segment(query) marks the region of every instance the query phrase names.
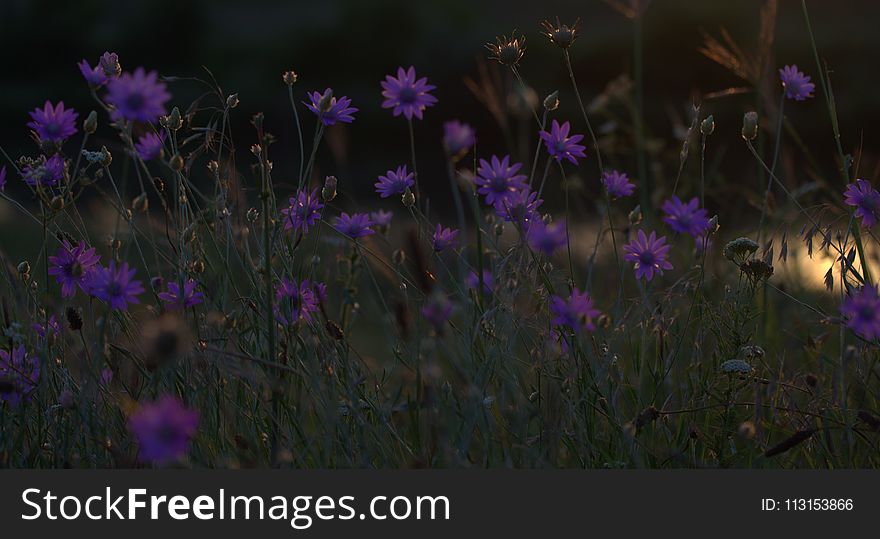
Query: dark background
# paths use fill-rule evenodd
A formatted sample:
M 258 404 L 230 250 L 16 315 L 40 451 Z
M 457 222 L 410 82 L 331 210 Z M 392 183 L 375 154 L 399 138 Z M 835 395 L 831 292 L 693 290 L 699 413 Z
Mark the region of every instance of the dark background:
M 265 111 L 267 129 L 280 138 L 272 153 L 279 181 L 296 166 L 296 138 L 281 72 L 292 67 L 301 75 L 295 94 L 302 101 L 306 91 L 332 86 L 338 95 L 349 95 L 360 110 L 354 123 L 331 134 L 339 151 L 323 148 L 319 156 L 319 172 L 337 174 L 346 193 L 362 199 L 370 192 L 376 175 L 409 159 L 405 121 L 382 109 L 379 81 L 399 65 L 415 65 L 420 76 L 428 76 L 440 101 L 416 127 L 422 185 L 441 206 L 449 201 L 440 140 L 442 121 L 458 117 L 476 126 L 482 154 L 505 151 L 497 125 L 463 84 L 463 77 L 476 75 L 478 62 L 487 55 L 483 44 L 515 27 L 526 34 L 528 48 L 520 70 L 541 98 L 554 89 L 561 90 L 562 117 L 572 119 L 576 131 L 584 132 L 558 50 L 539 35 L 539 21 L 558 15 L 565 21 L 582 17 L 582 34 L 572 51 L 577 76 L 587 102 L 619 74 L 632 72 L 633 22 L 603 1 L 405 1 L 399 0 L 312 2 L 197 0 L 159 0 L 150 2 L 1 0 L 0 5 L 0 50 L 3 58 L 0 110 L 0 143 L 13 156 L 37 151 L 27 137 L 27 112 L 47 100 L 63 100 L 84 115 L 94 107 L 75 64 L 84 57 L 93 65 L 104 50 L 117 51 L 125 70 L 142 65 L 166 75 L 204 76 L 201 66 L 209 67 L 226 92 L 238 92 L 242 103 L 235 113 L 233 129 L 241 153 L 254 141 L 248 122 L 253 112 Z M 758 29 L 761 0 L 716 1 L 654 0 L 644 14 L 645 106 L 649 132 L 674 147 L 674 117 L 685 116 L 695 97 L 743 82 L 699 53 L 703 29 L 716 37 L 723 26 L 745 49 L 753 46 Z M 874 1 L 813 1 L 809 5 L 819 50 L 831 67 L 846 152 L 855 152 L 861 140 L 867 153 L 873 147 L 880 108 L 877 103 L 880 6 Z M 718 172 L 732 177 L 754 173 L 754 167 L 743 168 L 748 154 L 738 139 L 742 112 L 755 107 L 755 95 L 747 94 L 705 103 L 704 112 L 714 112 L 718 126 L 713 147 L 729 147 Z M 799 0 L 780 1 L 772 67 L 795 62 L 818 81 Z M 826 105 L 818 98 L 785 109 L 821 165 L 832 175 L 835 155 Z M 172 83 L 173 103 L 184 108 L 199 92 L 194 83 Z M 307 139 L 315 119 L 305 111 L 303 118 Z M 635 160 L 616 163 L 634 174 Z M 585 177 L 594 176 L 593 164 L 581 168 Z

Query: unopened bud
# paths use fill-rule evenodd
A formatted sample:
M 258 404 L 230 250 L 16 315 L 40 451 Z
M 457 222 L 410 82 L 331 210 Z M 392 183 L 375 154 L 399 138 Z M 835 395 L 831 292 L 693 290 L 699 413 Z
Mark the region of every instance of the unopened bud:
M 122 73 L 122 69 L 117 53 L 105 52 L 99 60 L 99 65 L 107 78 L 116 78 Z
M 160 118 L 160 124 L 163 127 L 172 131 L 177 131 L 182 127 L 183 123 L 180 111 L 178 107 L 174 107 L 169 115 Z
M 30 273 L 31 269 L 29 262 L 25 260 L 25 261 L 20 262 L 17 267 L 17 269 L 18 273 L 22 275 Z
M 185 164 L 184 160 L 180 154 L 175 154 L 170 160 L 170 165 L 172 169 L 179 172 L 184 168 Z
M 259 212 L 256 208 L 252 207 L 247 211 L 246 217 L 249 222 L 255 222 L 258 220 L 259 216 Z
M 284 71 L 282 78 L 284 83 L 291 86 L 297 82 L 298 76 L 296 72 L 292 70 Z
M 229 95 L 226 100 L 226 106 L 231 109 L 236 107 L 240 104 L 239 98 L 237 93 L 236 93 Z
M 641 223 L 643 217 L 640 205 L 638 205 L 629 213 L 628 217 L 630 225 L 635 226 Z
M 325 178 L 324 185 L 321 192 L 322 197 L 325 202 L 330 202 L 336 197 L 337 193 L 337 177 L 330 175 Z
M 701 134 L 705 136 L 709 136 L 713 133 L 715 128 L 715 124 L 713 116 L 709 115 L 701 122 L 700 127 Z
M 333 90 L 328 88 L 322 95 L 318 103 L 318 109 L 323 113 L 329 112 L 334 102 Z
M 146 212 L 149 207 L 149 201 L 146 193 L 142 193 L 132 200 L 132 210 L 140 212 Z
M 102 159 L 103 157 L 102 164 L 105 167 L 109 167 L 112 162 L 112 155 L 105 145 L 101 149 Z
M 96 111 L 92 110 L 86 118 L 83 123 L 83 131 L 87 134 L 93 134 L 97 128 L 97 124 L 98 120 Z
M 758 117 L 757 112 L 751 111 L 744 114 L 743 121 L 742 131 L 741 133 L 743 138 L 748 141 L 752 141 L 757 137 L 758 125 Z
M 416 198 L 414 193 L 408 187 L 401 198 L 402 202 L 405 207 L 410 207 L 414 205 Z
M 406 260 L 406 256 L 404 251 L 400 249 L 394 251 L 392 257 L 394 262 L 397 266 L 404 264 L 405 260 Z
M 64 197 L 57 195 L 51 199 L 50 204 L 51 209 L 55 212 L 59 212 L 64 209 L 65 205 Z
M 545 98 L 543 103 L 545 110 L 550 111 L 554 111 L 558 108 L 560 104 L 558 91 L 554 91 Z

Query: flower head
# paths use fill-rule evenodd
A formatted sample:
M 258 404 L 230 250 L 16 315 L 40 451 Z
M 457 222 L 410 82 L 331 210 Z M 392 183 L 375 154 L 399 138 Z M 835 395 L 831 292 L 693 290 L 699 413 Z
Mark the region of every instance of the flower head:
M 275 286 L 275 316 L 277 321 L 286 325 L 292 325 L 302 320 L 307 322 L 311 320 L 311 316 L 318 311 L 320 301 L 325 294 L 323 283 L 317 287 L 313 287 L 309 280 L 304 280 L 300 283 L 284 278 Z
M 436 98 L 429 93 L 436 86 L 428 84 L 425 77 L 416 80 L 415 68 L 411 66 L 406 70 L 402 67 L 398 68 L 396 78 L 389 75 L 380 84 L 383 89 L 382 95 L 385 99 L 382 104 L 382 108 L 393 108 L 393 116 L 398 116 L 402 113 L 409 121 L 414 116 L 419 119 L 423 119 L 423 111 L 437 102 Z
M 543 21 L 541 25 L 544 31 L 542 33 L 554 44 L 563 49 L 568 49 L 574 42 L 577 38 L 580 25 L 580 18 L 576 19 L 574 23 L 570 26 L 561 23 L 557 16 L 555 25 L 547 20 Z
M 65 177 L 65 162 L 59 153 L 47 158 L 42 164 L 28 165 L 22 169 L 22 176 L 24 180 L 29 186 L 34 187 L 40 186 L 45 187 L 55 187 Z
M 159 298 L 166 303 L 166 307 L 171 310 L 182 310 L 203 303 L 204 299 L 204 294 L 196 289 L 198 283 L 192 279 L 188 279 L 183 284 L 183 292 L 182 294 L 180 284 L 176 281 L 169 281 L 167 285 L 167 291 L 158 294 Z
M 788 65 L 778 71 L 783 85 L 786 98 L 798 101 L 803 101 L 807 98 L 811 98 L 815 89 L 815 84 L 810 82 L 811 77 L 798 70 L 797 65 Z
M 33 329 L 41 339 L 47 339 L 47 337 L 56 337 L 61 334 L 62 330 L 60 323 L 58 321 L 57 316 L 53 314 L 49 317 L 46 325 L 40 322 L 36 322 L 31 325 Z
M 452 120 L 443 123 L 444 131 L 443 143 L 448 154 L 454 159 L 458 159 L 470 150 L 476 142 L 475 131 L 473 127 L 466 123 L 463 123 L 458 120 Z
M 435 294 L 423 305 L 420 311 L 423 316 L 438 334 L 441 333 L 452 311 L 452 305 L 445 296 Z
M 94 67 L 90 66 L 89 62 L 84 59 L 78 64 L 79 70 L 86 81 L 89 85 L 96 88 L 106 84 L 107 78 L 102 68 L 98 65 Z
M 705 236 L 709 226 L 709 220 L 707 211 L 703 208 L 699 208 L 699 200 L 695 197 L 690 200 L 687 204 L 683 203 L 677 196 L 673 195 L 671 199 L 666 200 L 662 206 L 662 210 L 667 214 L 662 220 L 669 225 L 675 232 L 679 233 L 688 234 L 696 238 Z
M 586 157 L 584 151 L 586 147 L 578 143 L 583 139 L 583 135 L 577 134 L 569 136 L 570 128 L 570 123 L 567 121 L 560 125 L 555 118 L 552 122 L 550 131 L 541 131 L 539 134 L 545 145 L 549 154 L 558 161 L 564 158 L 568 160 L 573 164 L 577 164 L 577 158 L 582 158 Z
M 327 88 L 323 94 L 316 91 L 312 92 L 309 96 L 310 102 L 304 103 L 321 121 L 326 126 L 332 126 L 338 122 L 347 123 L 352 123 L 354 119 L 353 113 L 358 112 L 359 108 L 351 107 L 351 99 L 345 96 L 339 98 L 333 97 L 333 89 Z
M 334 225 L 338 231 L 352 238 L 359 238 L 374 234 L 376 232 L 370 227 L 374 224 L 366 213 L 355 213 L 350 215 L 344 212 L 336 218 Z
M 0 348 L 0 401 L 5 402 L 14 407 L 28 400 L 36 388 L 40 372 L 40 366 L 38 357 L 27 353 L 23 345 L 18 345 L 10 351 Z
M 387 231 L 390 227 L 393 216 L 393 212 L 381 210 L 370 213 L 370 219 L 373 223 L 373 225 L 377 227 L 382 231 Z
M 560 296 L 552 296 L 550 300 L 550 311 L 553 316 L 551 323 L 557 327 L 567 327 L 579 333 L 583 330 L 595 330 L 593 319 L 601 313 L 594 307 L 593 302 L 588 293 L 581 291 L 575 287 L 567 299 Z
M 457 237 L 459 231 L 451 228 L 443 228 L 441 224 L 437 224 L 432 239 L 432 245 L 435 252 L 441 252 L 456 246 L 458 242 Z
M 639 230 L 636 238 L 629 243 L 623 246 L 625 260 L 633 263 L 637 279 L 644 278 L 648 281 L 652 280 L 655 274 L 662 275 L 664 270 L 672 269 L 672 265 L 668 261 L 668 252 L 671 246 L 666 244 L 665 236 L 658 238 L 653 230 L 647 237 L 643 230 Z
M 527 230 L 532 223 L 541 220 L 537 209 L 542 205 L 543 200 L 537 198 L 537 193 L 525 187 L 506 197 L 497 200 L 494 206 L 495 207 L 496 215 L 508 222 L 512 222 L 520 226 L 523 230 Z
M 483 294 L 487 295 L 491 295 L 495 287 L 494 279 L 493 275 L 489 269 L 484 269 L 482 273 L 483 289 Z M 473 290 L 479 289 L 480 284 L 480 278 L 475 271 L 470 271 L 465 280 L 466 287 Z
M 99 66 L 102 70 L 108 79 L 119 77 L 122 72 L 122 68 L 117 54 L 106 50 L 99 59 Z
M 873 188 L 867 180 L 859 179 L 854 183 L 848 185 L 844 193 L 844 202 L 848 205 L 856 207 L 854 214 L 861 219 L 864 226 L 871 229 L 880 219 L 880 192 Z
M 555 251 L 565 245 L 567 241 L 567 231 L 564 223 L 554 223 L 546 224 L 540 220 L 535 222 L 528 228 L 527 235 L 527 240 L 530 246 L 535 250 L 547 256 L 551 256 Z
M 402 165 L 395 170 L 388 170 L 385 175 L 380 175 L 377 182 L 375 183 L 376 191 L 380 194 L 381 198 L 387 198 L 391 196 L 404 194 L 408 188 L 414 186 L 414 173 L 408 173 L 406 165 Z
M 861 337 L 867 340 L 874 340 L 880 337 L 880 297 L 877 286 L 869 285 L 862 288 L 845 299 L 841 307 L 841 312 L 846 321 L 846 325 Z
M 133 74 L 127 72 L 116 78 L 109 80 L 107 87 L 106 101 L 115 107 L 115 113 L 127 120 L 153 123 L 162 115 L 166 114 L 165 103 L 171 99 L 165 83 L 158 80 L 158 75 L 156 71 L 146 72 L 142 67 L 138 67 Z
M 614 199 L 631 196 L 634 193 L 635 185 L 631 183 L 626 173 L 615 170 L 605 171 L 602 175 L 601 180 L 610 198 Z
M 315 225 L 321 219 L 321 210 L 324 206 L 320 200 L 318 194 L 318 188 L 314 188 L 311 192 L 304 190 L 299 191 L 297 195 L 289 199 L 290 206 L 281 210 L 281 214 L 285 216 L 284 223 L 284 230 L 301 230 L 304 234 L 308 233 L 309 228 Z
M 97 267 L 89 273 L 89 277 L 84 285 L 84 289 L 91 295 L 109 304 L 112 309 L 123 310 L 127 309 L 129 304 L 135 304 L 140 303 L 136 296 L 144 292 L 141 281 L 133 279 L 136 271 L 125 262 L 117 266 L 116 261 L 111 261 L 109 267 Z
M 143 462 L 165 462 L 183 458 L 189 449 L 190 442 L 195 435 L 199 424 L 199 413 L 187 407 L 175 397 L 166 394 L 155 402 L 141 404 L 139 408 L 129 417 L 128 426 L 138 444 L 138 457 Z
M 149 131 L 140 137 L 135 145 L 135 149 L 140 158 L 145 161 L 149 161 L 162 157 L 164 147 L 165 131 L 157 135 L 154 131 Z
M 29 113 L 32 119 L 27 126 L 36 132 L 41 141 L 62 142 L 77 132 L 76 121 L 78 114 L 72 109 L 65 109 L 63 101 L 54 106 L 47 100 L 42 109 L 38 108 Z
M 517 36 L 516 30 L 514 30 L 509 37 L 505 35 L 498 36 L 495 43 L 487 43 L 486 47 L 490 52 L 489 58 L 495 60 L 504 65 L 511 66 L 516 66 L 523 56 L 525 51 L 525 37 L 521 35 Z
M 55 256 L 48 257 L 49 265 L 48 274 L 55 276 L 56 280 L 61 286 L 62 297 L 71 297 L 75 295 L 77 286 L 85 291 L 85 285 L 90 276 L 91 272 L 99 262 L 100 256 L 96 254 L 96 248 L 87 248 L 84 242 L 80 241 L 76 246 L 72 246 L 65 240 Z
M 522 174 L 516 174 L 522 166 L 521 162 L 510 165 L 510 156 L 505 156 L 500 160 L 494 154 L 489 162 L 481 158 L 474 183 L 478 186 L 478 193 L 485 196 L 485 203 L 491 205 L 496 205 L 503 200 L 507 200 L 520 190 L 527 189 L 526 176 Z

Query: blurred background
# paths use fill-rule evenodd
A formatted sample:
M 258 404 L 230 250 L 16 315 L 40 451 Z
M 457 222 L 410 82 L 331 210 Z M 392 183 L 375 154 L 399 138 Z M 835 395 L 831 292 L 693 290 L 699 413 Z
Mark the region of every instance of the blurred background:
M 255 139 L 249 121 L 254 112 L 265 112 L 267 129 L 280 139 L 272 149 L 276 179 L 282 186 L 298 162 L 294 124 L 281 72 L 294 68 L 300 75 L 295 91 L 298 102 L 310 91 L 333 87 L 337 95 L 348 95 L 360 110 L 354 124 L 332 128 L 318 156 L 318 174 L 336 174 L 349 201 L 366 207 L 378 205 L 372 188 L 376 175 L 409 161 L 406 121 L 381 108 L 379 80 L 399 67 L 412 65 L 435 86 L 439 103 L 415 126 L 421 182 L 437 213 L 451 208 L 441 140 L 443 122 L 456 117 L 477 127 L 480 155 L 512 152 L 524 162 L 535 141 L 532 115 L 519 97 L 508 70 L 487 61 L 485 43 L 515 28 L 526 36 L 527 51 L 519 69 L 533 91 L 523 95 L 537 107 L 552 90 L 560 90 L 560 118 L 571 119 L 575 132 L 585 132 L 559 50 L 540 34 L 539 22 L 559 16 L 564 23 L 582 18 L 581 35 L 571 51 L 575 73 L 585 100 L 598 110 L 609 94 L 631 104 L 636 10 L 641 14 L 645 120 L 655 197 L 667 196 L 676 171 L 682 135 L 697 102 L 716 119 L 717 129 L 710 141 L 710 163 L 715 189 L 707 203 L 710 211 L 755 212 L 762 180 L 739 136 L 742 112 L 758 108 L 771 131 L 780 90 L 775 69 L 793 62 L 819 82 L 799 0 L 782 0 L 770 25 L 772 41 L 759 46 L 765 0 L 695 2 L 690 0 L 618 1 L 447 0 L 443 1 L 377 0 L 303 1 L 159 0 L 149 2 L 4 0 L 0 4 L 0 49 L 3 59 L 0 144 L 12 156 L 36 153 L 25 126 L 28 112 L 48 99 L 75 107 L 83 118 L 94 105 L 75 64 L 85 57 L 93 65 L 104 50 L 117 51 L 124 69 L 144 66 L 166 76 L 208 78 L 207 67 L 226 93 L 238 92 L 242 103 L 234 113 L 233 132 L 241 156 Z M 830 67 L 846 153 L 857 154 L 861 145 L 860 176 L 872 179 L 880 105 L 875 96 L 880 78 L 880 36 L 875 27 L 880 17 L 880 3 L 870 1 L 824 2 L 808 2 L 820 54 Z M 782 164 L 787 182 L 839 182 L 828 112 L 817 85 L 817 98 L 801 103 L 790 102 L 784 111 L 803 144 L 786 141 Z M 757 57 L 762 46 L 767 48 L 763 91 L 702 53 L 708 35 L 725 44 L 724 33 L 749 57 Z M 638 177 L 633 144 L 625 138 L 628 119 L 599 109 L 595 115 L 612 164 Z M 510 120 L 509 137 L 467 83 L 480 87 L 482 73 L 499 82 L 504 96 L 497 105 Z M 170 84 L 174 104 L 184 109 L 202 90 L 197 83 L 182 81 Z M 587 192 L 597 192 L 597 171 L 590 161 L 579 168 Z M 111 131 L 99 130 L 98 143 L 114 145 Z M 315 118 L 301 109 L 307 139 Z M 805 152 L 810 154 L 810 172 L 798 166 Z M 684 195 L 694 195 L 693 180 L 684 180 Z M 730 95 L 714 94 L 734 87 Z

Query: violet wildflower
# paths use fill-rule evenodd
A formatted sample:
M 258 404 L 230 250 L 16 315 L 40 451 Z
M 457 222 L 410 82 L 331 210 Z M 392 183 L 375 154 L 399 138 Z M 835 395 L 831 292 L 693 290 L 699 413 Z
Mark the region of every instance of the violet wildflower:
M 460 231 L 449 228 L 443 228 L 441 224 L 437 224 L 432 239 L 432 245 L 435 252 L 441 252 L 454 247 L 458 244 L 457 236 Z
M 666 215 L 663 219 L 675 232 L 680 233 L 688 234 L 696 238 L 705 236 L 709 226 L 709 220 L 707 211 L 703 208 L 699 208 L 699 202 L 698 198 L 694 197 L 686 204 L 681 201 L 677 196 L 674 195 L 663 203 L 662 208 Z
M 62 142 L 77 132 L 76 121 L 78 114 L 72 109 L 65 109 L 63 101 L 54 106 L 47 99 L 42 109 L 38 108 L 29 113 L 32 119 L 27 126 L 36 132 L 41 141 Z
M 550 311 L 553 316 L 551 324 L 556 327 L 567 327 L 579 334 L 582 330 L 595 331 L 593 319 L 599 316 L 600 312 L 594 308 L 593 302 L 587 292 L 580 292 L 579 288 L 574 288 L 568 299 L 555 295 L 550 298 Z
M 0 348 L 0 378 L 3 382 L 0 386 L 0 402 L 5 402 L 11 406 L 15 407 L 28 400 L 36 388 L 40 372 L 40 366 L 38 356 L 27 353 L 23 345 L 18 345 L 10 351 Z
M 116 108 L 115 113 L 126 120 L 152 123 L 156 121 L 160 116 L 166 114 L 165 103 L 171 99 L 165 83 L 158 80 L 158 75 L 156 71 L 147 72 L 140 66 L 134 73 L 124 73 L 117 78 L 111 79 L 107 85 L 108 92 L 105 100 Z
M 143 404 L 129 417 L 128 426 L 138 444 L 138 458 L 143 462 L 165 462 L 177 460 L 185 456 L 189 448 L 190 442 L 195 435 L 199 424 L 199 412 L 188 408 L 175 397 L 166 395 L 155 402 Z
M 99 66 L 102 70 L 107 78 L 116 78 L 120 76 L 122 72 L 122 68 L 117 54 L 107 51 L 106 50 L 99 59 Z
M 555 251 L 565 245 L 567 240 L 567 233 L 565 223 L 554 223 L 546 224 L 539 220 L 535 222 L 528 228 L 527 235 L 527 240 L 530 246 L 535 250 L 547 256 L 551 256 Z
M 334 97 L 332 89 L 327 88 L 323 94 L 316 91 L 312 92 L 309 96 L 310 102 L 304 103 L 308 109 L 316 115 L 325 126 L 332 126 L 338 122 L 347 123 L 352 123 L 355 118 L 351 115 L 360 109 L 351 106 L 351 99 L 345 96 L 338 98 Z
M 32 328 L 41 339 L 56 337 L 61 334 L 62 329 L 56 315 L 54 314 L 50 316 L 46 325 L 39 322 L 32 323 Z
M 90 273 L 98 263 L 100 259 L 95 248 L 87 248 L 84 242 L 80 241 L 76 246 L 72 246 L 65 240 L 55 256 L 49 256 L 48 260 L 50 265 L 48 271 L 49 275 L 53 275 L 61 286 L 62 297 L 71 297 L 75 295 L 77 286 L 85 291 L 84 287 Z
M 58 154 L 56 154 L 45 160 L 42 164 L 25 166 L 21 173 L 24 180 L 29 186 L 34 187 L 40 186 L 45 187 L 55 187 L 65 177 L 65 160 Z
M 427 83 L 427 78 L 416 79 L 415 67 L 411 66 L 406 70 L 402 67 L 398 68 L 396 78 L 386 74 L 386 79 L 380 83 L 383 90 L 382 95 L 385 99 L 382 104 L 382 108 L 393 108 L 393 116 L 398 116 L 402 113 L 409 121 L 414 116 L 419 119 L 423 119 L 423 110 L 437 103 L 437 99 L 429 93 L 435 86 Z
M 631 196 L 634 193 L 635 185 L 631 183 L 626 173 L 615 170 L 612 170 L 603 172 L 601 180 L 610 198 L 614 199 Z
M 586 147 L 578 143 L 583 139 L 583 135 L 577 134 L 569 136 L 570 128 L 570 123 L 567 121 L 560 125 L 555 118 L 552 122 L 550 131 L 541 131 L 539 134 L 545 145 L 549 154 L 558 161 L 564 158 L 577 165 L 577 159 L 586 157 L 584 151 Z
M 370 218 L 374 225 L 380 233 L 386 233 L 390 228 L 393 216 L 393 212 L 381 210 L 370 213 Z
M 404 194 L 408 188 L 414 186 L 414 173 L 408 173 L 406 165 L 402 165 L 395 170 L 388 170 L 385 175 L 378 176 L 378 181 L 374 184 L 377 192 L 383 198 L 387 198 L 391 196 Z
M 90 86 L 96 88 L 102 86 L 107 82 L 107 78 L 102 68 L 98 65 L 92 68 L 87 60 L 83 59 L 78 65 L 79 70 L 86 81 Z
M 342 211 L 342 214 L 336 218 L 334 225 L 336 230 L 354 239 L 374 234 L 375 232 L 371 227 L 374 223 L 366 213 L 355 213 L 350 215 Z
M 1 167 L 0 168 L 0 192 L 1 192 L 5 191 L 7 171 L 5 166 Z
M 880 297 L 877 286 L 869 285 L 864 287 L 845 298 L 841 307 L 841 312 L 846 321 L 846 325 L 859 336 L 867 340 L 874 340 L 880 337 Z
M 811 77 L 798 70 L 797 65 L 788 65 L 783 68 L 779 69 L 780 78 L 783 85 L 786 98 L 798 101 L 803 101 L 807 98 L 811 98 L 815 89 L 815 84 L 810 82 Z
M 864 226 L 871 229 L 880 219 L 880 192 L 873 188 L 869 182 L 863 179 L 857 179 L 856 182 L 848 185 L 844 193 L 844 202 L 848 205 L 856 207 L 854 214 L 861 219 Z
M 653 230 L 647 237 L 643 230 L 639 230 L 636 238 L 629 243 L 623 246 L 625 260 L 634 264 L 636 279 L 644 278 L 648 281 L 652 280 L 655 274 L 662 275 L 664 270 L 672 269 L 672 265 L 668 261 L 668 252 L 671 246 L 666 244 L 665 236 L 658 238 Z
M 139 157 L 144 161 L 150 161 L 162 157 L 164 148 L 165 133 L 163 130 L 160 134 L 150 131 L 140 137 L 135 145 L 135 149 Z
M 443 143 L 448 155 L 454 159 L 458 159 L 469 151 L 476 144 L 475 132 L 474 128 L 468 124 L 457 120 L 448 121 L 443 124 L 444 132 Z
M 326 296 L 326 287 L 321 286 L 313 287 L 309 280 L 304 280 L 300 283 L 284 278 L 275 286 L 275 300 L 274 304 L 276 321 L 286 325 L 292 325 L 302 320 L 307 322 L 311 320 L 311 316 L 318 311 L 320 300 Z
M 140 303 L 136 296 L 144 292 L 141 281 L 134 279 L 136 270 L 132 268 L 125 262 L 117 266 L 116 261 L 111 261 L 109 267 L 97 267 L 91 272 L 84 286 L 89 294 L 109 304 L 112 309 L 123 310 L 127 309 L 128 305 Z
M 491 295 L 495 286 L 493 275 L 489 269 L 484 269 L 482 273 L 483 285 L 483 294 L 487 295 Z M 480 279 L 476 272 L 472 271 L 466 276 L 465 283 L 468 288 L 474 290 L 478 289 L 480 284 Z
M 526 231 L 532 223 L 540 220 L 538 209 L 544 201 L 537 198 L 537 193 L 526 187 L 498 201 L 494 204 L 496 215 L 508 222 L 512 222 L 516 224 Z
M 445 296 L 439 295 L 433 295 L 422 307 L 420 311 L 423 316 L 438 334 L 442 333 L 443 329 L 451 314 L 452 310 L 452 305 Z
M 158 294 L 159 298 L 166 303 L 166 307 L 171 310 L 180 310 L 192 307 L 204 302 L 204 294 L 196 289 L 198 283 L 192 279 L 188 279 L 183 284 L 183 293 L 181 294 L 180 284 L 176 281 L 169 281 L 167 285 L 167 291 Z
M 318 188 L 314 188 L 311 192 L 302 189 L 296 196 L 289 199 L 290 206 L 281 210 L 282 215 L 284 215 L 284 230 L 301 230 L 304 234 L 308 233 L 310 227 L 314 226 L 321 219 L 321 211 L 324 206 L 320 200 L 318 194 Z
M 507 200 L 520 190 L 527 188 L 525 175 L 517 173 L 522 166 L 521 162 L 510 164 L 510 156 L 504 156 L 500 161 L 497 156 L 493 155 L 490 163 L 481 158 L 475 179 L 479 194 L 484 195 L 486 204 L 495 205 Z

